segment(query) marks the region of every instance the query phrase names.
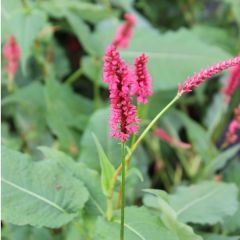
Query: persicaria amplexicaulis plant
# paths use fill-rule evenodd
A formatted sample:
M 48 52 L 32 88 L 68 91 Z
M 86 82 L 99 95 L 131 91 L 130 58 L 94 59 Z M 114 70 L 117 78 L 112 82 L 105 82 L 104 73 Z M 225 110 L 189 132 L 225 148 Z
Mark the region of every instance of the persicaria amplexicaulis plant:
M 104 81 L 109 84 L 110 99 L 111 105 L 111 118 L 110 122 L 111 130 L 111 135 L 117 138 L 123 142 L 127 141 L 131 134 L 137 133 L 139 120 L 136 115 L 136 107 L 132 104 L 131 99 L 130 93 L 131 85 L 133 84 L 134 80 L 129 68 L 125 62 L 121 58 L 115 47 L 111 46 L 107 50 L 106 54 L 104 58 Z
M 130 147 L 129 153 L 125 156 L 125 144 L 126 142 L 132 134 L 137 134 L 138 130 L 139 119 L 137 116 L 137 107 L 133 105 L 132 97 L 136 96 L 138 102 L 146 104 L 148 101 L 148 97 L 152 94 L 151 85 L 151 78 L 146 66 L 147 61 L 147 57 L 143 54 L 135 59 L 134 65 L 134 69 L 133 73 L 125 61 L 121 59 L 120 54 L 114 45 L 110 45 L 107 49 L 104 58 L 103 80 L 109 85 L 109 95 L 111 107 L 110 127 L 111 131 L 111 136 L 119 139 L 122 144 L 122 162 L 117 169 L 116 169 L 112 179 L 112 186 L 114 187 L 117 177 L 122 169 L 121 202 L 121 217 L 120 240 L 124 239 L 124 222 L 125 174 L 126 169 L 129 165 L 132 155 L 135 150 L 144 137 L 159 119 L 183 94 L 190 92 L 208 79 L 228 68 L 233 67 L 239 67 L 240 63 L 240 57 L 238 56 L 232 59 L 226 60 L 200 71 L 200 72 L 186 79 L 184 83 L 179 85 L 177 94 L 169 104 L 160 112 L 157 115 L 148 125 L 137 139 Z

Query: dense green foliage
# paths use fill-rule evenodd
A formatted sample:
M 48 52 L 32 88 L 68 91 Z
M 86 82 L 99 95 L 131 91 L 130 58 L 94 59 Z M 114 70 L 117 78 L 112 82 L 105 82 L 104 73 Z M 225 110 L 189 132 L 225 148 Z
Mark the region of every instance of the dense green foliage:
M 117 207 L 119 198 L 118 193 L 121 180 L 119 175 L 113 193 L 113 217 L 108 220 L 112 175 L 121 162 L 121 147 L 118 141 L 109 137 L 109 105 L 107 85 L 102 81 L 102 59 L 106 48 L 111 42 L 122 21 L 123 12 L 129 12 L 137 16 L 137 23 L 128 49 L 121 50 L 122 57 L 130 63 L 143 52 L 149 56 L 149 71 L 152 77 L 154 94 L 150 97 L 149 104 L 140 107 L 141 129 L 176 95 L 178 85 L 191 75 L 209 65 L 237 55 L 240 51 L 240 0 L 203 1 L 189 0 L 158 1 L 148 0 L 98 0 L 2 0 L 2 47 L 6 44 L 8 37 L 14 35 L 21 50 L 20 64 L 14 80 L 9 80 L 5 66 L 6 60 L 2 62 L 2 239 L 7 240 L 106 240 L 119 239 L 120 212 Z M 240 89 L 237 90 L 229 103 L 225 102 L 222 90 L 228 78 L 228 71 L 205 83 L 192 93 L 181 98 L 174 107 L 158 121 L 157 126 L 166 130 L 173 139 L 190 143 L 191 147 L 185 149 L 173 144 L 166 143 L 150 131 L 135 152 L 127 172 L 126 187 L 126 203 L 125 240 L 240 240 L 240 176 L 239 141 L 234 145 L 223 146 L 226 130 L 233 115 L 233 109 L 240 103 Z M 130 148 L 132 139 L 127 143 Z

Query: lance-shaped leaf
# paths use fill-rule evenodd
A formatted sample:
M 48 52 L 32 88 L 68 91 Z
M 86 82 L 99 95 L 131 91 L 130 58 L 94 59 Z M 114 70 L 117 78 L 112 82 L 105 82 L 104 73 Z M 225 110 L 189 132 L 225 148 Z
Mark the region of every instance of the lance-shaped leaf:
M 114 168 L 113 166 L 106 155 L 103 149 L 96 136 L 92 133 L 98 152 L 100 162 L 101 170 L 101 183 L 103 192 L 107 197 L 109 194 L 109 192 L 112 188 L 112 180 L 111 182 L 114 172 Z
M 27 155 L 2 147 L 2 165 L 3 169 L 2 174 L 2 205 L 3 203 L 2 218 L 4 221 L 18 225 L 24 225 L 28 224 L 39 227 L 43 226 L 55 228 L 67 223 L 77 216 L 79 212 L 83 207 L 88 198 L 88 192 L 80 180 L 76 179 L 71 175 L 55 161 L 51 159 L 35 162 L 30 159 Z

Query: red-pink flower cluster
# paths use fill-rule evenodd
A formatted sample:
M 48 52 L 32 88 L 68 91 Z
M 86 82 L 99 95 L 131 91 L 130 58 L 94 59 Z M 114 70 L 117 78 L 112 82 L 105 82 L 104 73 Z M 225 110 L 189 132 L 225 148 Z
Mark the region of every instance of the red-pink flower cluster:
M 160 138 L 171 145 L 175 146 L 179 148 L 186 149 L 191 148 L 191 144 L 185 143 L 173 138 L 164 130 L 160 128 L 156 128 L 154 132 L 154 135 Z
M 118 138 L 121 142 L 127 141 L 131 134 L 137 133 L 139 120 L 137 117 L 137 113 L 136 108 L 131 102 L 130 89 L 132 81 L 132 76 L 128 67 L 125 62 L 121 59 L 119 54 L 114 46 L 110 46 L 107 50 L 104 59 L 104 81 L 108 83 L 109 85 L 111 108 L 110 126 L 111 128 L 111 136 Z
M 240 86 L 240 65 L 236 65 L 238 66 L 233 67 L 230 72 L 227 82 L 226 86 L 223 88 L 223 92 L 225 96 L 226 101 L 229 102 L 236 89 Z
M 236 107 L 238 108 L 235 108 L 234 112 L 235 116 L 233 120 L 230 123 L 228 127 L 227 133 L 226 136 L 226 141 L 228 144 L 232 144 L 236 142 L 238 138 L 237 131 L 240 130 L 240 106 Z
M 182 85 L 179 85 L 178 89 L 178 93 L 180 94 L 184 94 L 190 92 L 196 87 L 202 83 L 207 79 L 212 77 L 217 74 L 226 69 L 240 65 L 240 56 L 237 56 L 237 57 L 221 62 L 203 70 L 193 76 L 188 78 Z
M 137 101 L 140 103 L 146 104 L 148 101 L 148 97 L 152 95 L 152 84 L 151 86 L 152 81 L 147 69 L 147 63 L 148 59 L 146 55 L 144 54 L 141 55 L 141 56 L 135 59 L 134 70 L 134 79 L 132 87 L 132 95 L 137 97 Z
M 125 23 L 121 26 L 119 27 L 113 40 L 112 45 L 114 45 L 117 49 L 118 47 L 123 48 L 128 48 L 128 45 L 130 40 L 132 36 L 133 29 L 136 23 L 136 19 L 134 15 L 127 13 L 124 15 Z
M 20 54 L 20 48 L 17 43 L 14 36 L 10 36 L 7 41 L 3 48 L 3 53 L 4 57 L 7 61 L 6 69 L 7 71 L 9 80 L 13 80 L 15 76 L 19 64 Z

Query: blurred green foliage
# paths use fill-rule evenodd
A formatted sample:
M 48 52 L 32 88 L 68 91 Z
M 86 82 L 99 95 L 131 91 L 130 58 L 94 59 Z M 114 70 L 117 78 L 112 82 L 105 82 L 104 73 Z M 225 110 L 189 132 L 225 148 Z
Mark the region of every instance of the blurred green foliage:
M 93 132 L 115 169 L 120 164 L 120 146 L 116 140 L 110 138 L 108 125 L 109 106 L 107 85 L 102 82 L 102 59 L 105 49 L 111 42 L 116 30 L 123 22 L 122 17 L 124 12 L 129 12 L 137 16 L 137 24 L 129 48 L 121 51 L 121 56 L 130 63 L 138 54 L 145 53 L 149 56 L 149 71 L 152 77 L 154 93 L 148 105 L 141 109 L 142 128 L 174 97 L 179 83 L 189 76 L 211 64 L 239 54 L 240 50 L 240 0 L 174 0 L 170 1 L 132 0 L 2 0 L 2 47 L 6 44 L 8 37 L 14 35 L 21 49 L 20 65 L 13 81 L 9 81 L 5 68 L 6 60 L 2 60 L 2 199 L 3 203 L 2 218 L 2 239 L 11 240 L 31 240 L 118 239 L 119 225 L 119 210 L 115 209 L 113 221 L 108 222 L 105 217 L 106 207 L 106 199 L 101 189 L 101 169 L 97 151 L 92 134 Z M 134 155 L 127 179 L 126 240 L 144 239 L 185 240 L 234 240 L 239 239 L 240 231 L 240 198 L 238 192 L 240 188 L 239 159 L 239 143 L 226 149 L 221 148 L 228 123 L 232 117 L 234 108 L 240 103 L 239 89 L 229 104 L 224 101 L 221 90 L 227 80 L 227 73 L 207 82 L 187 96 L 183 97 L 173 109 L 161 119 L 157 126 L 164 128 L 173 138 L 190 143 L 192 147 L 187 150 L 168 145 L 150 132 Z M 117 201 L 117 189 L 114 193 L 114 209 Z M 221 184 L 213 180 L 221 175 Z M 147 188 L 162 189 L 143 192 Z

